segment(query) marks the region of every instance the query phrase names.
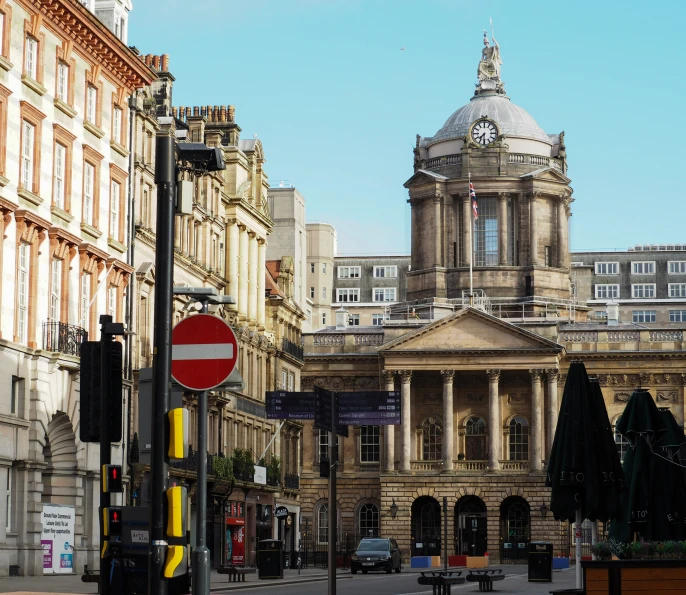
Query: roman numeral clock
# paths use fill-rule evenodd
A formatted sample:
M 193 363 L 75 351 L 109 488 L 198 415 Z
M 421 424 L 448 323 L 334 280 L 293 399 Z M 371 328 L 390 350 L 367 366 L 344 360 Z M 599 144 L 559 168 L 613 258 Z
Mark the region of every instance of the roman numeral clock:
M 478 144 L 485 147 L 497 139 L 499 135 L 499 131 L 496 123 L 488 119 L 479 119 L 472 125 L 471 134 L 472 140 Z

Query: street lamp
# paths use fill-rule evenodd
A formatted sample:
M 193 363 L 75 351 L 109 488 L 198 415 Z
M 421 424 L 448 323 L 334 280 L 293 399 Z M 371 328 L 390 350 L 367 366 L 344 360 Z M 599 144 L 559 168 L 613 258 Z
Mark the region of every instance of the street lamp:
M 544 503 L 539 508 L 542 519 L 547 517 L 548 509 L 547 505 Z
M 394 498 L 390 507 L 391 518 L 395 520 L 398 512 L 398 507 L 394 500 Z

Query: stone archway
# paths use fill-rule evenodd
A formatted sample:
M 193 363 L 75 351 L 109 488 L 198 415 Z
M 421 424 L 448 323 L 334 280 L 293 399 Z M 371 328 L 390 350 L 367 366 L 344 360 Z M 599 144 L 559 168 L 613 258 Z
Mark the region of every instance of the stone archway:
M 43 472 L 43 483 L 44 487 L 41 500 L 45 503 L 79 506 L 81 482 L 77 470 L 78 469 L 76 439 L 71 420 L 66 413 L 58 411 L 52 417 L 46 430 L 43 451 L 46 468 Z
M 441 556 L 441 510 L 438 501 L 434 498 L 430 496 L 421 496 L 413 502 L 411 510 L 412 536 L 412 556 Z
M 483 556 L 487 549 L 487 508 L 482 499 L 477 496 L 470 495 L 460 498 L 455 505 L 455 555 Z

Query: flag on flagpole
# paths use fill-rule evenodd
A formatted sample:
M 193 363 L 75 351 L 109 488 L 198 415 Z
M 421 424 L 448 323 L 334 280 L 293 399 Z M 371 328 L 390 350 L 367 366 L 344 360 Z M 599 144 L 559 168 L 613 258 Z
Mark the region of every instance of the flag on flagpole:
M 469 191 L 472 202 L 473 212 L 474 216 L 474 220 L 478 220 L 478 205 L 475 192 L 473 185 L 470 180 L 469 187 Z

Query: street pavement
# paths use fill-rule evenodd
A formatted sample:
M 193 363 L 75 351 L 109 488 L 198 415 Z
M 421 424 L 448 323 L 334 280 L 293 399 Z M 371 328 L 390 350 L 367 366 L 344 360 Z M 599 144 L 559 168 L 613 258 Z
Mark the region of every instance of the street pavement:
M 286 570 L 284 581 L 259 580 L 256 574 L 246 576 L 246 583 L 229 583 L 227 575 L 219 575 L 213 571 L 211 575 L 211 594 L 238 593 L 293 595 L 325 595 L 327 591 L 327 575 L 325 569 L 302 569 L 300 576 L 296 570 Z M 404 568 L 402 574 L 371 573 L 367 575 L 351 575 L 349 571 L 338 571 L 337 595 L 432 595 L 431 588 L 418 585 L 419 570 Z M 97 593 L 97 585 L 82 583 L 80 576 L 70 575 L 65 576 L 54 575 L 41 577 L 0 577 L 0 593 L 31 595 L 54 593 L 79 595 Z M 507 579 L 494 584 L 494 592 L 509 594 L 543 595 L 554 589 L 574 587 L 574 569 L 553 572 L 553 583 L 528 583 L 527 578 L 527 566 L 514 566 L 501 566 Z M 452 594 L 478 592 L 478 583 L 467 583 L 452 587 Z

